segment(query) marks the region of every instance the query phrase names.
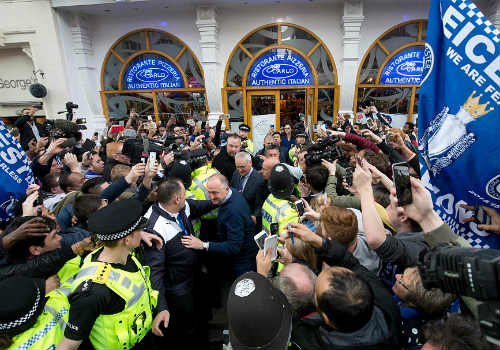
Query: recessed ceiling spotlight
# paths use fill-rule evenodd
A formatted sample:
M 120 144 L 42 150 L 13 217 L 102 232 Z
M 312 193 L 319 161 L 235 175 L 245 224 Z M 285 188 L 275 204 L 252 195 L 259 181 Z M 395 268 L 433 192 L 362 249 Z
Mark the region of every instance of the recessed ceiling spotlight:
M 165 9 L 168 9 L 170 7 L 168 6 L 164 6 Z
M 105 9 L 104 12 L 110 13 L 112 11 L 109 9 Z

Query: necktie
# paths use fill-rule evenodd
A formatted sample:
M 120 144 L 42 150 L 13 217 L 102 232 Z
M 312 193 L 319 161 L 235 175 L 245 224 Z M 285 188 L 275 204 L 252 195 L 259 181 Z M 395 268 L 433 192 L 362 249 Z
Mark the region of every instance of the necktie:
M 189 235 L 189 234 L 186 229 L 184 225 L 180 216 L 179 214 L 177 217 L 177 222 L 178 222 L 180 227 L 183 231 L 185 236 Z
M 244 188 L 244 181 L 245 177 L 243 175 L 240 179 L 239 190 L 238 188 L 239 192 L 243 192 Z

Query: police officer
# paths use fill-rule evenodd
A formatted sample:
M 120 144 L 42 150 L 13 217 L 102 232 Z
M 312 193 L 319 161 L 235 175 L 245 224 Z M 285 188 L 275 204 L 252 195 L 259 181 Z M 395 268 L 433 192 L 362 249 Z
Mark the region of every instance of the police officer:
M 262 209 L 262 223 L 263 229 L 270 233 L 276 233 L 271 231 L 271 224 L 276 223 L 278 224 L 278 232 L 283 233 L 286 231 L 288 222 L 293 222 L 298 223 L 299 221 L 298 214 L 293 202 L 291 202 L 290 197 L 294 190 L 294 180 L 288 169 L 288 167 L 280 163 L 274 166 L 271 170 L 269 178 L 269 185 L 271 193 L 264 202 Z
M 241 150 L 244 150 L 248 152 L 253 155 L 254 153 L 254 147 L 253 143 L 249 138 L 248 140 L 248 135 L 251 129 L 248 125 L 244 124 L 239 125 L 239 130 L 238 134 L 241 138 Z
M 153 310 L 156 306 L 158 293 L 152 289 L 149 277 L 149 267 L 142 265 L 130 251 L 139 246 L 142 234 L 142 204 L 135 200 L 127 199 L 114 202 L 93 214 L 88 221 L 89 231 L 95 233 L 98 240 L 103 241 L 103 246 L 86 256 L 78 273 L 71 284 L 71 293 L 69 297 L 70 309 L 69 319 L 62 340 L 57 348 L 62 350 L 77 349 L 88 337 L 94 349 L 130 349 L 138 344 L 151 329 L 153 320 Z
M 69 304 L 65 295 L 57 290 L 46 293 L 46 285 L 44 280 L 18 276 L 14 276 L 0 281 L 0 308 L 1 312 L 0 323 L 0 344 L 8 349 L 22 349 L 26 350 L 53 349 L 62 340 L 65 325 L 68 320 Z

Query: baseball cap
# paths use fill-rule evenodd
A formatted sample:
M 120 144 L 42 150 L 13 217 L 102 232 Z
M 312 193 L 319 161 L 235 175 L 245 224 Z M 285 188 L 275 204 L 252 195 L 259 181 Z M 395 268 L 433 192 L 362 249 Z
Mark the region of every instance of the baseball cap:
M 235 350 L 244 349 L 286 349 L 290 338 L 292 325 L 292 312 L 291 307 L 283 293 L 279 290 L 273 287 L 270 281 L 256 272 L 249 272 L 240 276 L 233 283 L 228 298 L 227 307 L 231 345 Z

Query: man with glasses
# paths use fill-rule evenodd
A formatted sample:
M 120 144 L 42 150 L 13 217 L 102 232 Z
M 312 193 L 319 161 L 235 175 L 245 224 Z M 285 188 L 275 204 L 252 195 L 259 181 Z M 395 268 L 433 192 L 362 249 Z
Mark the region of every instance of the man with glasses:
M 85 180 L 88 180 L 92 178 L 103 176 L 104 167 L 104 163 L 97 152 L 92 151 L 90 152 L 86 152 L 83 156 L 83 161 L 84 165 L 88 166 L 88 170 L 85 176 Z
M 250 154 L 244 151 L 235 154 L 235 160 L 236 170 L 233 174 L 231 181 L 230 186 L 242 193 L 250 208 L 251 216 L 252 220 L 255 224 L 261 220 L 257 220 L 261 215 L 261 208 L 265 198 L 263 195 L 266 191 L 261 188 L 264 186 L 264 179 L 262 175 L 252 167 L 252 159 Z

